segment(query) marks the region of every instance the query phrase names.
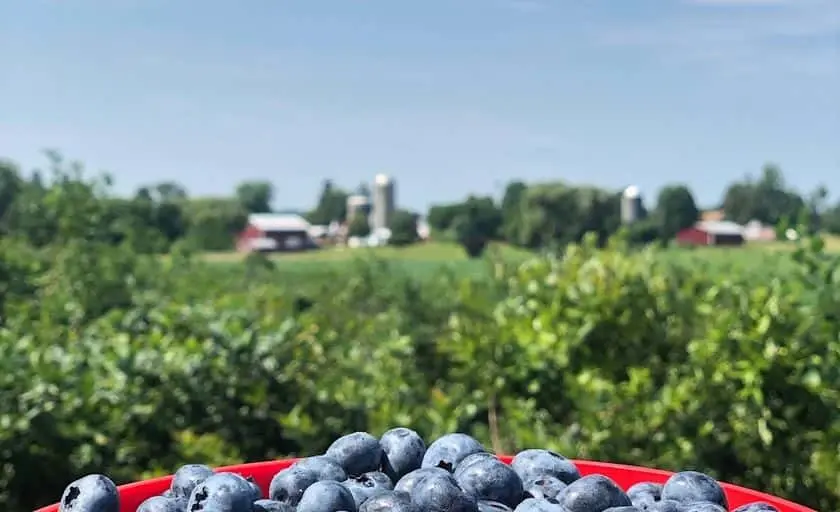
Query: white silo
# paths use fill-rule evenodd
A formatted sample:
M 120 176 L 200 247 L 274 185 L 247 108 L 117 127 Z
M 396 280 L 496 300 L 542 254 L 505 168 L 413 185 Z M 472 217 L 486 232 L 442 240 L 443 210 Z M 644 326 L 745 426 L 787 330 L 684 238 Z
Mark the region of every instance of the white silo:
M 621 203 L 621 221 L 625 224 L 629 224 L 639 220 L 641 212 L 641 196 L 639 188 L 636 186 L 628 186 L 622 194 Z
M 355 215 L 360 214 L 368 216 L 370 215 L 371 209 L 370 199 L 364 195 L 354 195 L 347 196 L 347 203 L 346 208 L 347 212 L 346 217 L 348 222 L 353 219 Z
M 395 209 L 395 183 L 390 177 L 384 174 L 378 174 L 375 178 L 374 183 L 372 213 L 372 219 L 371 228 L 375 230 L 388 227 L 393 213 Z

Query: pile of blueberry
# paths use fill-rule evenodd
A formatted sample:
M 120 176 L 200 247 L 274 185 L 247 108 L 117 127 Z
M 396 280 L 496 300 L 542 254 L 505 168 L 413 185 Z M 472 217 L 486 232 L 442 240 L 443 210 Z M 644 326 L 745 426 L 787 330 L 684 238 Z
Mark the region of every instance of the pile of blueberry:
M 340 437 L 323 454 L 302 459 L 273 476 L 267 500 L 253 481 L 233 473 L 215 473 L 210 467 L 194 464 L 183 466 L 175 474 L 169 490 L 144 502 L 135 512 L 504 512 L 728 512 L 727 498 L 721 487 L 712 477 L 692 471 L 676 473 L 665 484 L 639 483 L 625 492 L 613 481 L 602 475 L 582 476 L 571 460 L 547 450 L 531 449 L 518 453 L 510 466 L 501 462 L 472 437 L 459 433 L 445 435 L 428 446 L 415 431 L 405 428 L 394 428 L 378 439 L 367 433 L 359 432 Z M 74 482 L 65 489 L 60 504 L 60 512 L 120 512 L 117 489 L 111 480 L 101 475 L 90 475 Z M 754 503 L 739 508 L 734 512 L 779 512 L 767 503 Z

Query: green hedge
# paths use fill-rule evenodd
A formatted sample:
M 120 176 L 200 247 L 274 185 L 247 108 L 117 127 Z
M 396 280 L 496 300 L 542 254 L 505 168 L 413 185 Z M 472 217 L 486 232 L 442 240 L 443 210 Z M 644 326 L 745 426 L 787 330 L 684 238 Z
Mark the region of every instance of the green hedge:
M 630 252 L 624 247 L 572 247 L 562 258 L 538 257 L 518 265 L 488 264 L 486 278 L 465 278 L 445 272 L 421 279 L 381 262 L 359 262 L 342 271 L 294 275 L 264 262 L 212 266 L 181 255 L 161 263 L 106 246 L 65 247 L 41 254 L 7 241 L 0 248 L 0 300 L 3 310 L 0 369 L 0 509 L 22 512 L 55 501 L 66 483 L 86 472 L 106 472 L 122 483 L 170 471 L 189 460 L 221 464 L 320 452 L 338 435 L 358 429 L 377 434 L 394 425 L 410 425 L 429 438 L 456 430 L 469 431 L 499 451 L 511 453 L 532 446 L 550 447 L 574 457 L 623 462 L 670 469 L 699 468 L 723 479 L 781 495 L 821 510 L 840 510 L 840 318 L 840 294 L 833 264 L 814 251 L 784 257 L 784 273 L 765 261 L 766 272 L 732 272 L 662 257 L 658 252 Z

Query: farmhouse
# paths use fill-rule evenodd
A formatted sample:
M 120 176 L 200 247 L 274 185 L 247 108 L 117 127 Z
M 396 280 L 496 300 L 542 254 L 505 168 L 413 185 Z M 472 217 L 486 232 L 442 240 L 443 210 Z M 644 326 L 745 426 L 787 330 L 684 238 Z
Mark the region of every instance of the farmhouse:
M 677 233 L 676 238 L 676 242 L 681 245 L 726 246 L 738 246 L 744 244 L 744 230 L 742 226 L 736 223 L 728 221 L 712 221 L 708 220 L 699 222 L 692 227 L 686 228 Z
M 309 222 L 299 215 L 293 214 L 253 214 L 249 215 L 246 226 L 237 239 L 237 250 L 241 252 L 278 252 L 299 251 L 317 248 L 310 235 L 311 226 Z

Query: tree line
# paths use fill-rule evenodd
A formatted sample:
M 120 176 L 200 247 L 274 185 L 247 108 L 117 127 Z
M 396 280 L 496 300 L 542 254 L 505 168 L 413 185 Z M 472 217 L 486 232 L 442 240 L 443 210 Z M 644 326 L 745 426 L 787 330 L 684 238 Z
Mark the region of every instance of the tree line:
M 488 196 L 471 196 L 461 202 L 433 206 L 428 213 L 428 223 L 440 235 L 460 242 L 471 256 L 480 254 L 487 242 L 497 240 L 532 249 L 560 246 L 579 241 L 588 232 L 596 233 L 601 242 L 605 241 L 622 226 L 621 213 L 622 191 L 558 182 L 531 184 L 515 181 L 508 184 L 500 202 Z M 840 233 L 840 203 L 828 204 L 828 191 L 824 185 L 808 194 L 803 194 L 787 184 L 778 166 L 767 164 L 757 178 L 747 176 L 731 183 L 724 191 L 721 202 L 713 208 L 723 210 L 726 219 L 741 224 L 756 221 L 781 231 L 788 227 L 796 227 L 811 232 Z M 663 187 L 651 205 L 640 202 L 638 219 L 627 226 L 629 241 L 638 243 L 670 242 L 680 230 L 693 225 L 699 220 L 701 211 L 691 190 L 685 184 L 673 183 Z
M 274 192 L 270 181 L 244 181 L 227 197 L 191 197 L 184 186 L 172 180 L 140 187 L 129 198 L 113 195 L 109 176 L 87 177 L 81 164 L 65 160 L 57 151 L 47 151 L 47 168 L 26 174 L 12 160 L 0 160 L 0 231 L 5 236 L 18 237 L 37 247 L 76 237 L 98 237 L 115 244 L 125 243 L 143 253 L 167 253 L 183 245 L 202 252 L 231 250 L 250 213 L 271 212 Z M 501 241 L 531 249 L 559 247 L 579 240 L 589 231 L 605 241 L 621 227 L 620 209 L 621 191 L 557 181 L 545 183 L 510 182 L 501 198 L 472 195 L 459 202 L 433 205 L 425 215 L 434 237 L 460 242 L 471 256 L 479 256 L 490 241 Z M 771 226 L 805 225 L 814 230 L 840 234 L 840 203 L 830 204 L 825 186 L 804 195 L 787 184 L 779 167 L 767 164 L 757 178 L 745 177 L 728 185 L 718 206 L 725 211 L 727 219 L 740 223 L 756 220 Z M 690 189 L 682 184 L 668 184 L 660 190 L 654 202 L 641 205 L 639 220 L 628 227 L 630 240 L 643 243 L 671 240 L 680 229 L 693 225 L 701 212 Z M 312 209 L 302 214 L 313 224 L 325 225 L 335 221 L 348 223 L 350 235 L 364 236 L 371 232 L 365 217 L 347 219 L 347 190 L 326 179 Z M 415 242 L 418 212 L 398 210 L 391 221 L 392 243 L 400 246 Z M 354 193 L 370 193 L 363 184 Z

